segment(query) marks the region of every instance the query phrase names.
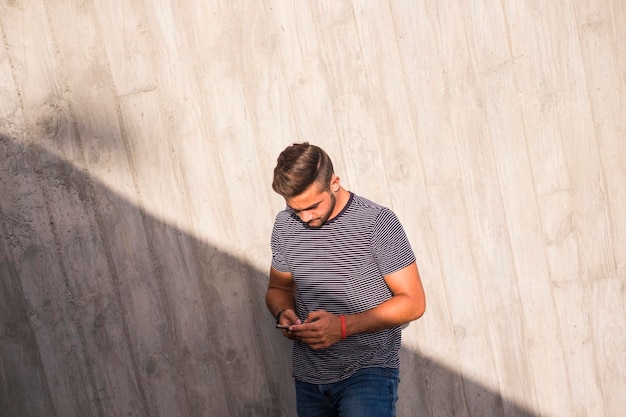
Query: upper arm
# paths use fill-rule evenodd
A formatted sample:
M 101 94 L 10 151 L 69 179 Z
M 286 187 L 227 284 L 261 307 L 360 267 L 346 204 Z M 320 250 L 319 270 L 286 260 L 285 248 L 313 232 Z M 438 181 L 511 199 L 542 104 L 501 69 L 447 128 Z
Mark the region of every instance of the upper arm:
M 394 296 L 399 296 L 406 297 L 410 300 L 411 308 L 416 316 L 419 317 L 424 313 L 426 305 L 425 295 L 418 269 L 416 263 L 414 262 L 407 266 L 393 273 L 384 276 L 385 281 Z
M 266 292 L 266 303 L 270 311 L 274 316 L 279 311 L 290 308 L 295 310 L 295 284 L 290 272 L 282 272 L 272 267 L 270 269 L 268 288 Z
M 269 276 L 269 281 L 268 288 L 280 289 L 289 291 L 293 292 L 295 288 L 295 283 L 292 276 L 291 272 L 282 272 L 278 270 L 271 266 Z

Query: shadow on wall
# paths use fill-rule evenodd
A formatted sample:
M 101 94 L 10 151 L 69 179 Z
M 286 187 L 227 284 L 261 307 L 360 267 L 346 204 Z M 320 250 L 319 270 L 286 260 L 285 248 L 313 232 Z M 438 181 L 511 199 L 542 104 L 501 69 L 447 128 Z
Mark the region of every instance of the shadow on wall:
M 12 137 L 0 136 L 0 415 L 9 417 L 132 416 L 237 416 L 250 417 L 295 416 L 293 385 L 290 375 L 290 343 L 276 332 L 264 304 L 266 274 L 149 215 L 70 164 L 38 146 L 24 144 Z M 533 417 L 531 413 L 442 365 L 409 350 L 404 350 L 399 416 L 508 416 Z

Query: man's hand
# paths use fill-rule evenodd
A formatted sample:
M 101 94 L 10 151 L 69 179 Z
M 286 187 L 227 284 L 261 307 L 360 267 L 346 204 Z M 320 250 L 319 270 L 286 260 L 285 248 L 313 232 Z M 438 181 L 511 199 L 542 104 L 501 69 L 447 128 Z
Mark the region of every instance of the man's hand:
M 293 325 L 298 325 L 302 323 L 298 317 L 293 309 L 287 309 L 280 315 L 280 319 L 278 324 L 283 325 L 287 325 L 291 327 Z M 288 329 L 283 329 L 282 332 L 284 336 L 292 340 L 296 340 L 295 335 Z
M 341 322 L 340 317 L 323 310 L 310 312 L 304 323 L 290 326 L 290 334 L 300 341 L 308 345 L 311 349 L 318 350 L 327 348 L 331 346 L 341 339 Z

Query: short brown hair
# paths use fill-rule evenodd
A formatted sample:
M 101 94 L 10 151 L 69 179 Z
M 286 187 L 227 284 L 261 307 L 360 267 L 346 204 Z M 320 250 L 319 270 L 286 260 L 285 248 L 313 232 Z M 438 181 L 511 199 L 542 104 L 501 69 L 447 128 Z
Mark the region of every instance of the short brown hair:
M 331 159 L 326 152 L 317 146 L 305 142 L 292 144 L 282 151 L 278 157 L 276 166 L 274 172 L 272 187 L 275 191 L 286 199 L 296 197 L 306 190 L 309 186 L 316 182 L 320 185 L 322 190 L 328 190 L 334 171 Z

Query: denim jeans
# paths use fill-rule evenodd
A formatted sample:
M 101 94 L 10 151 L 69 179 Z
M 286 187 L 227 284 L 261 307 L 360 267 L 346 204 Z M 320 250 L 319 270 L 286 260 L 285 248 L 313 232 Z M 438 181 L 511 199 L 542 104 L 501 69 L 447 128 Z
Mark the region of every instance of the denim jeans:
M 395 417 L 399 373 L 398 369 L 390 369 L 378 367 L 371 367 L 357 371 L 353 376 L 338 382 L 327 384 L 312 384 L 295 380 L 298 417 Z

